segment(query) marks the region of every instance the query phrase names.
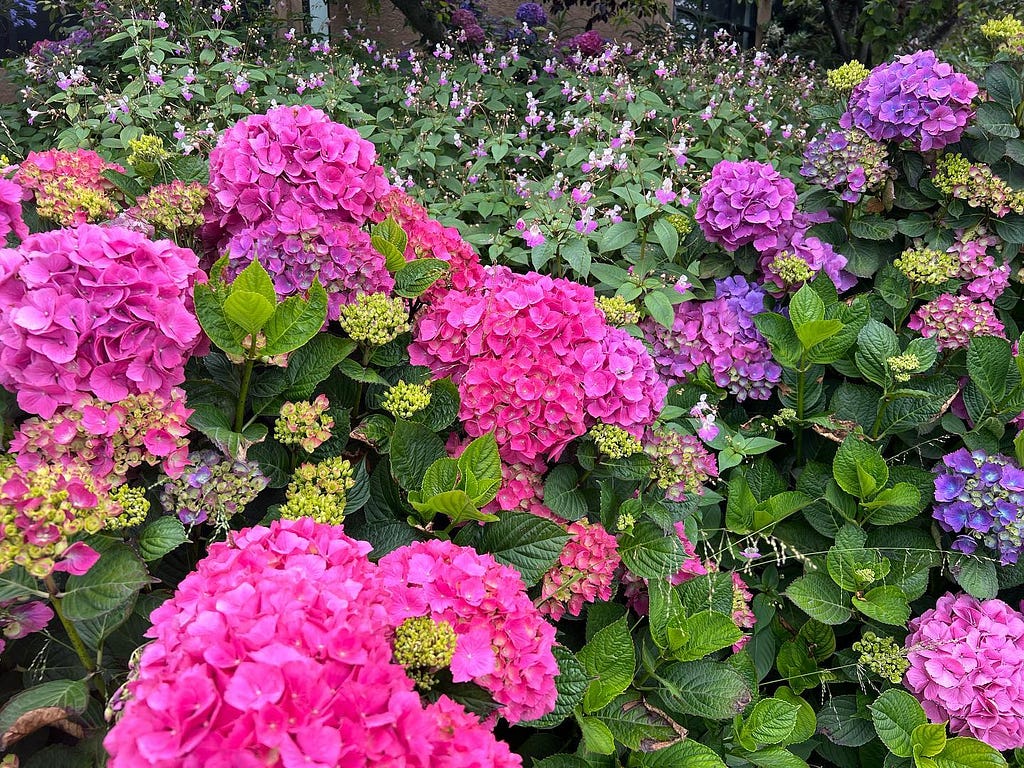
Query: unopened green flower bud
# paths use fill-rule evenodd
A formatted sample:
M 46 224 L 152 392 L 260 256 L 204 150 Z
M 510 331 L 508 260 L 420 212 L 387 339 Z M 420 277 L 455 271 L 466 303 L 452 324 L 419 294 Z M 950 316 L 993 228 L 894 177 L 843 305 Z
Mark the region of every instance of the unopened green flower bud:
M 110 529 L 125 529 L 141 524 L 146 518 L 150 510 L 151 505 L 145 494 L 145 489 L 126 485 L 122 485 L 111 490 L 109 494 L 110 500 L 122 508 L 122 513 L 107 521 L 106 527 Z
M 618 296 L 611 297 L 597 297 L 595 301 L 596 305 L 604 314 L 607 322 L 614 326 L 622 326 L 639 322 L 639 313 L 635 305 Z
M 681 235 L 685 235 L 692 231 L 694 224 L 693 219 L 689 216 L 682 214 L 671 214 L 665 218 L 672 227 Z
M 331 437 L 331 430 L 334 426 L 334 419 L 326 412 L 329 407 L 329 402 L 326 396 L 321 394 L 313 401 L 287 402 L 282 405 L 279 417 L 275 424 L 274 437 L 284 445 L 298 444 L 308 453 L 312 453 Z
M 898 268 L 911 282 L 926 285 L 939 285 L 952 278 L 958 273 L 960 266 L 959 260 L 956 254 L 924 247 L 906 249 L 894 262 L 894 266 Z
M 407 383 L 400 381 L 387 391 L 382 400 L 381 407 L 397 418 L 407 419 L 426 408 L 431 402 L 431 393 L 428 385 Z
M 338 457 L 332 457 L 316 464 L 305 463 L 296 470 L 286 490 L 286 503 L 280 508 L 281 518 L 292 519 L 308 517 L 319 523 L 335 525 L 341 524 L 344 518 L 347 492 L 355 483 L 353 470 L 349 461 Z
M 605 424 L 597 424 L 590 429 L 588 434 L 602 454 L 613 459 L 620 459 L 641 452 L 643 448 L 640 441 L 624 429 L 618 426 Z
M 910 380 L 910 376 L 920 368 L 920 361 L 916 354 L 910 353 L 906 353 L 898 356 L 889 357 L 886 361 L 895 381 L 900 382 L 906 382 Z
M 340 307 L 339 323 L 345 332 L 355 341 L 372 346 L 380 346 L 393 340 L 411 327 L 408 314 L 404 300 L 398 297 L 390 298 L 383 293 L 360 294 L 354 302 Z
M 851 61 L 827 72 L 827 79 L 829 86 L 841 93 L 849 93 L 869 75 L 870 71 L 858 61 Z
M 890 637 L 878 637 L 872 632 L 866 632 L 862 639 L 853 643 L 852 648 L 860 653 L 859 663 L 875 674 L 895 684 L 900 682 L 910 665 L 906 657 L 905 650 Z
M 393 649 L 393 657 L 395 662 L 406 668 L 407 672 L 421 689 L 428 689 L 436 682 L 430 672 L 447 667 L 451 662 L 456 646 L 456 635 L 451 625 L 445 621 L 435 621 L 428 616 L 408 618 L 396 628 Z

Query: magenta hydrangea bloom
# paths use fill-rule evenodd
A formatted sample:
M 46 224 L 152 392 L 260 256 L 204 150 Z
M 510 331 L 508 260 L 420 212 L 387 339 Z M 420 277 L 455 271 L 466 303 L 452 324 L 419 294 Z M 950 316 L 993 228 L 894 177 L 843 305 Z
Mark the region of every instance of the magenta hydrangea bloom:
M 375 164 L 375 147 L 355 130 L 333 121 L 321 110 L 304 105 L 276 107 L 263 114 L 250 115 L 226 131 L 210 155 L 210 207 L 208 217 L 221 231 L 233 233 L 277 217 L 279 209 L 290 200 L 325 223 L 363 223 L 389 188 L 383 168 Z
M 29 236 L 17 249 L 0 249 L 0 384 L 17 393 L 18 404 L 26 411 L 49 419 L 59 406 L 73 404 L 84 394 L 115 403 L 132 394 L 155 393 L 169 398 L 172 387 L 183 382 L 185 362 L 207 344 L 192 307 L 193 283 L 205 280 L 194 253 L 167 240 L 152 241 L 140 234 L 122 228 L 82 225 Z
M 1010 265 L 1004 262 L 997 265 L 995 257 L 990 253 L 990 249 L 996 249 L 1003 242 L 996 236 L 988 233 L 983 228 L 973 231 L 957 230 L 955 243 L 946 251 L 956 254 L 960 262 L 960 268 L 956 278 L 968 281 L 961 289 L 962 294 L 971 298 L 995 300 L 1005 291 L 1009 283 Z
M 610 326 L 595 305 L 593 289 L 569 281 L 531 273 L 519 275 L 504 267 L 491 267 L 480 286 L 464 291 L 451 290 L 418 317 L 410 350 L 412 364 L 429 366 L 436 377 L 451 376 L 459 389 L 461 400 L 460 416 L 468 434 L 475 437 L 493 430 L 505 461 L 538 467 L 547 459 L 557 459 L 567 444 L 598 422 L 618 425 L 637 434 L 658 415 L 667 390 L 643 344 L 621 329 Z
M 29 231 L 22 218 L 22 203 L 23 195 L 22 188 L 15 182 L 0 178 L 0 244 L 5 241 L 9 233 L 13 231 L 16 237 L 22 240 L 28 237 Z
M 1005 327 L 996 315 L 994 306 L 990 301 L 976 300 L 966 296 L 956 296 L 949 294 L 942 294 L 934 300 L 918 308 L 911 316 L 908 322 L 908 328 L 919 332 L 926 338 L 936 338 L 939 350 L 952 349 L 965 349 L 969 346 L 971 338 L 978 336 L 1004 336 Z
M 554 681 L 559 671 L 551 649 L 554 643 L 555 628 L 546 622 L 526 594 L 522 578 L 514 568 L 497 563 L 490 554 L 479 554 L 470 548 L 458 546 L 448 541 L 431 540 L 409 545 L 386 555 L 378 562 L 382 583 L 399 597 L 389 609 L 391 624 L 396 626 L 409 617 L 428 616 L 435 621 L 445 621 L 455 630 L 457 641 L 450 667 L 455 682 L 472 681 L 489 691 L 501 707 L 498 713 L 512 723 L 539 718 L 553 709 L 557 696 Z
M 37 601 L 21 602 L 12 600 L 0 603 L 0 653 L 5 649 L 6 641 L 19 639 L 44 629 L 54 616 L 52 609 L 45 603 Z
M 909 666 L 904 684 L 920 701 L 930 720 L 937 723 L 948 721 L 952 733 L 972 736 L 1000 751 L 1024 747 L 1024 616 L 999 599 L 980 601 L 966 594 L 956 595 L 948 593 L 938 599 L 936 606 L 910 621 L 906 644 Z
M 767 342 L 754 325 L 753 316 L 765 310 L 766 295 L 763 289 L 738 276 L 717 281 L 717 298 L 709 301 L 689 301 L 677 304 L 674 326 L 670 331 L 648 319 L 641 324 L 660 374 L 671 385 L 682 382 L 702 364 L 707 364 L 717 385 L 727 389 L 741 401 L 747 398 L 769 399 L 774 385 L 781 379 L 782 369 L 773 359 Z
M 939 61 L 933 51 L 925 50 L 900 57 L 896 61 L 878 66 L 852 91 L 846 111 L 839 122 L 843 128 L 858 127 L 877 141 L 897 141 L 908 140 L 920 151 L 938 150 L 959 140 L 965 127 L 974 115 L 972 102 L 978 93 L 978 87 L 965 75 L 954 71 L 951 65 Z
M 538 608 L 556 622 L 568 612 L 572 616 L 580 616 L 584 604 L 610 600 L 612 596 L 612 585 L 615 573 L 621 562 L 615 536 L 607 532 L 601 524 L 580 520 L 568 525 L 567 530 L 572 536 L 563 549 L 556 564 L 543 575 Z
M 759 251 L 776 245 L 779 233 L 791 225 L 796 215 L 797 194 L 793 182 L 780 174 L 769 164 L 748 160 L 736 162 L 722 160 L 714 166 L 710 179 L 702 188 L 695 217 L 706 239 L 732 252 L 744 245 L 753 244 Z
M 588 30 L 573 37 L 566 41 L 565 46 L 570 54 L 579 52 L 578 53 L 585 57 L 595 57 L 600 55 L 604 50 L 606 46 L 606 42 L 602 36 L 595 30 Z
M 233 534 L 230 542 L 210 545 L 209 553 L 181 583 L 175 595 L 152 613 L 151 643 L 144 649 L 137 677 L 127 684 L 122 715 L 105 740 L 112 768 L 239 768 L 307 766 L 353 768 L 374 765 L 417 768 L 475 766 L 514 767 L 522 762 L 482 724 L 447 697 L 424 707 L 411 679 L 392 657 L 390 616 L 395 595 L 382 582 L 377 568 L 366 558 L 371 545 L 348 538 L 339 526 L 321 525 L 307 519 L 279 521 Z

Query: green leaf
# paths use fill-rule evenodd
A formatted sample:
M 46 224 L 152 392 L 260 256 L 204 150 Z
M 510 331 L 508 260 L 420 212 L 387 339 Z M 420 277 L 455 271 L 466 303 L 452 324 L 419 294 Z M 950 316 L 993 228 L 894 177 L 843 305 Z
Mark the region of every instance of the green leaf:
M 588 752 L 606 755 L 612 755 L 615 751 L 615 744 L 614 737 L 610 729 L 600 720 L 595 717 L 580 717 L 577 721 L 580 728 L 583 742 L 583 748 Z
M 480 481 L 501 481 L 502 477 L 498 446 L 493 433 L 489 433 L 473 440 L 465 449 L 457 461 L 458 466 L 463 473 L 470 472 Z
M 253 293 L 261 297 L 272 306 L 277 304 L 277 296 L 273 282 L 266 270 L 258 260 L 253 260 L 235 279 L 231 285 L 229 296 L 240 292 Z
M 419 424 L 402 419 L 398 419 L 391 437 L 390 449 L 392 472 L 401 487 L 407 490 L 420 489 L 427 469 L 436 461 L 447 456 L 443 442 L 436 434 Z
M 818 732 L 828 738 L 831 742 L 840 746 L 853 747 L 864 746 L 876 736 L 871 724 L 870 713 L 864 708 L 864 701 L 853 695 L 834 696 L 818 713 Z
M 774 694 L 775 698 L 780 699 L 793 705 L 797 708 L 797 716 L 793 731 L 780 743 L 784 744 L 799 744 L 813 737 L 816 727 L 816 717 L 813 707 L 804 699 L 797 695 L 789 687 L 783 686 L 776 690 Z
M 671 330 L 675 321 L 675 310 L 666 295 L 660 291 L 653 291 L 645 295 L 644 299 L 644 303 L 652 319 L 660 325 L 667 329 Z
M 264 440 L 268 432 L 267 425 L 260 423 L 254 423 L 245 428 L 240 433 L 233 430 L 233 414 L 224 408 L 208 403 L 197 403 L 192 405 L 193 413 L 187 421 L 190 425 L 204 434 L 224 453 L 235 459 L 243 459 L 250 445 Z
M 407 264 L 403 251 L 387 239 L 381 236 L 375 235 L 371 235 L 371 245 L 380 255 L 384 257 L 386 269 L 393 274 L 403 269 Z
M 638 768 L 726 768 L 726 764 L 722 760 L 711 748 L 690 739 L 686 739 L 655 752 L 636 754 L 631 757 Z
M 584 697 L 583 706 L 585 712 L 593 712 L 605 706 L 628 688 L 633 679 L 636 663 L 636 657 L 633 642 L 626 619 L 623 618 L 597 632 L 591 640 L 581 649 L 577 656 L 587 674 L 592 678 Z
M 617 741 L 631 750 L 642 752 L 649 752 L 661 749 L 681 739 L 685 732 L 665 716 L 651 709 L 638 694 L 628 693 L 618 697 L 592 715 L 607 726 Z
M 0 602 L 13 601 L 24 597 L 46 595 L 40 591 L 40 583 L 20 566 L 15 565 L 0 574 Z
M 941 753 L 947 744 L 946 723 L 937 724 L 925 723 L 916 726 L 911 734 L 911 740 L 915 758 L 919 756 L 933 757 Z
M 889 469 L 877 449 L 851 434 L 843 441 L 833 461 L 833 475 L 837 483 L 844 491 L 860 498 L 870 497 L 877 490 L 885 486 L 888 481 Z
M 357 382 L 381 385 L 385 387 L 391 386 L 391 384 L 372 368 L 365 368 L 352 359 L 344 359 L 337 366 L 338 370 L 346 376 Z
M 842 322 L 835 319 L 806 322 L 796 327 L 796 333 L 805 349 L 809 350 L 823 343 L 837 335 L 844 327 Z
M 604 254 L 613 251 L 619 251 L 637 239 L 637 227 L 635 223 L 624 221 L 612 225 L 603 231 L 598 241 L 598 252 Z
M 297 349 L 289 356 L 287 369 L 288 383 L 282 395 L 282 399 L 295 400 L 307 400 L 312 396 L 317 385 L 326 379 L 337 365 L 356 349 L 356 343 L 350 339 L 336 336 L 326 333 L 318 333 L 306 343 Z
M 678 537 L 665 534 L 660 527 L 648 520 L 643 520 L 636 524 L 631 532 L 619 536 L 619 552 L 623 563 L 633 574 L 648 579 L 663 579 L 679 571 L 686 557 Z
M 144 561 L 150 562 L 164 556 L 189 540 L 182 523 L 175 517 L 165 515 L 155 519 L 144 527 L 139 538 L 139 550 Z
M 273 356 L 292 352 L 305 344 L 319 332 L 323 326 L 327 315 L 327 293 L 317 278 L 313 280 L 306 299 L 296 296 L 291 296 L 279 304 L 264 328 L 266 344 L 263 354 Z
M 954 578 L 959 585 L 972 596 L 978 599 L 984 600 L 996 598 L 999 587 L 996 563 L 992 560 L 988 560 L 973 556 L 959 554 L 951 557 L 950 564 L 950 569 Z
M 417 298 L 439 280 L 447 275 L 449 268 L 447 263 L 438 259 L 427 258 L 410 261 L 395 276 L 395 294 L 407 298 Z
M 679 233 L 671 223 L 665 218 L 660 218 L 655 222 L 653 227 L 655 236 L 665 253 L 666 257 L 670 261 L 674 259 L 679 247 Z
M 563 464 L 555 467 L 546 478 L 544 484 L 544 503 L 556 514 L 570 521 L 578 520 L 586 515 L 588 510 L 586 500 L 581 490 L 578 486 L 578 476 L 575 469 L 571 465 Z
M 865 378 L 881 387 L 886 388 L 891 380 L 887 360 L 892 357 L 900 355 L 899 341 L 894 331 L 887 326 L 871 318 L 858 333 L 855 360 L 858 369 Z
M 659 671 L 657 677 L 662 685 L 651 695 L 656 701 L 660 700 L 663 709 L 718 720 L 729 720 L 744 710 L 751 700 L 751 690 L 741 674 L 728 665 L 717 661 L 703 660 L 671 664 Z
M 753 753 L 743 755 L 746 760 L 759 768 L 807 768 L 807 763 L 795 754 L 781 747 L 769 747 Z
M 782 365 L 790 368 L 794 368 L 800 365 L 803 349 L 802 345 L 790 320 L 780 314 L 769 312 L 764 312 L 754 316 L 754 324 L 768 342 L 773 356 Z
M 927 718 L 919 702 L 911 694 L 899 689 L 888 689 L 882 693 L 870 707 L 872 720 L 875 730 L 882 741 L 892 753 L 900 757 L 911 757 L 913 752 L 912 734 L 917 727 L 927 723 Z
M 563 646 L 557 645 L 551 649 L 559 667 L 559 673 L 555 680 L 556 689 L 558 694 L 554 709 L 543 717 L 520 724 L 532 728 L 550 728 L 558 725 L 571 715 L 582 702 L 590 680 L 583 666 L 572 652 Z
M 413 415 L 412 419 L 423 424 L 433 431 L 440 431 L 445 429 L 453 423 L 457 417 L 460 405 L 458 390 L 449 378 L 434 380 L 430 387 L 431 401 L 423 411 Z
M 714 611 L 706 610 L 687 617 L 680 616 L 667 627 L 670 655 L 675 659 L 682 662 L 699 660 L 711 653 L 730 646 L 739 641 L 743 635 L 730 616 Z
M 990 746 L 972 738 L 964 737 L 957 737 L 947 741 L 945 748 L 933 758 L 937 768 L 1006 768 L 1007 762 L 999 752 Z
M 421 485 L 421 490 L 424 498 L 429 498 L 434 495 L 455 489 L 459 480 L 459 469 L 457 460 L 449 457 L 444 457 L 431 464 L 425 473 Z
M 850 224 L 850 231 L 856 237 L 871 241 L 878 241 L 891 240 L 897 233 L 897 226 L 894 221 L 875 216 L 866 216 L 862 218 L 853 220 Z
M 6 734 L 20 717 L 32 711 L 49 707 L 58 707 L 77 714 L 84 713 L 89 701 L 89 689 L 84 681 L 61 679 L 47 682 L 18 692 L 7 701 L 0 712 L 0 735 Z
M 224 312 L 222 297 L 215 293 L 208 284 L 196 283 L 193 290 L 193 297 L 196 314 L 201 326 L 206 334 L 217 347 L 232 354 L 241 355 L 246 352 L 240 342 L 242 336 L 233 330 Z
M 1015 365 L 1010 343 L 1008 340 L 992 336 L 977 336 L 971 339 L 967 359 L 968 372 L 972 380 L 978 388 L 992 404 L 999 404 L 1004 398 L 1011 367 Z
M 468 520 L 496 520 L 495 516 L 481 513 L 465 491 L 457 489 L 438 493 L 422 500 L 413 497 L 416 491 L 411 491 L 409 495 L 409 503 L 418 512 L 424 513 L 421 517 L 426 523 L 437 514 L 445 515 L 454 523 L 464 522 Z
M 790 303 L 790 318 L 795 329 L 799 330 L 800 326 L 810 323 L 821 321 L 825 319 L 825 304 L 815 289 L 805 283 L 794 295 Z
M 134 597 L 137 592 L 150 583 L 151 579 L 141 559 L 125 544 L 117 540 L 102 536 L 91 536 L 86 542 L 101 555 L 99 559 L 83 576 L 70 576 L 66 584 L 62 601 L 62 608 L 66 617 L 73 621 L 92 619 L 115 610 Z
M 744 738 L 752 741 L 758 745 L 767 745 L 780 744 L 788 739 L 796 726 L 799 707 L 793 704 L 777 698 L 767 698 L 760 701 L 754 706 L 743 727 L 742 733 Z
M 256 334 L 261 330 L 266 322 L 274 313 L 275 305 L 267 300 L 262 296 L 254 292 L 239 290 L 232 290 L 231 294 L 226 298 L 223 307 L 225 315 L 229 321 L 241 327 L 248 334 Z
M 1017 138 L 1020 134 L 1020 130 L 1015 123 L 1013 115 L 1003 106 L 994 102 L 984 102 L 978 106 L 975 115 L 975 124 L 992 136 L 1009 139 Z
M 562 527 L 553 522 L 529 513 L 517 512 L 502 512 L 497 521 L 486 525 L 475 548 L 479 551 L 490 553 L 499 561 L 517 569 L 528 587 L 536 584 L 547 570 L 556 562 L 564 547 L 571 537 Z
M 785 595 L 795 604 L 811 617 L 825 624 L 835 626 L 843 623 L 851 617 L 852 613 L 845 592 L 825 574 L 816 572 L 801 577 L 793 581 L 785 591 Z
M 910 608 L 905 593 L 897 586 L 888 585 L 876 587 L 870 590 L 861 597 L 855 595 L 852 601 L 855 608 L 868 617 L 885 624 L 901 626 L 908 622 L 910 615 Z
M 562 244 L 559 253 L 566 263 L 571 267 L 581 280 L 585 280 L 589 276 L 592 262 L 592 257 L 587 239 L 574 239 Z
M 400 252 L 404 252 L 408 242 L 408 237 L 403 229 L 394 218 L 388 217 L 383 221 L 375 225 L 371 229 L 371 236 L 383 238 L 389 242 Z

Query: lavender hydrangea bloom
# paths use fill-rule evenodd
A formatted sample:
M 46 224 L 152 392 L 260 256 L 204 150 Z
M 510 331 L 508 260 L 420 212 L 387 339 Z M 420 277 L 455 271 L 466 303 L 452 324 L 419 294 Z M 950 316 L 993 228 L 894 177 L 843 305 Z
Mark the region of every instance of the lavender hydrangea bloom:
M 524 2 L 517 9 L 515 15 L 516 20 L 525 23 L 531 27 L 538 27 L 547 24 L 547 15 L 542 6 L 537 3 L 531 2 Z
M 949 64 L 938 61 L 933 51 L 927 50 L 900 57 L 894 62 L 875 67 L 867 78 L 854 88 L 846 111 L 839 124 L 846 129 L 856 126 L 878 141 L 893 141 L 910 140 L 920 151 L 937 150 L 959 140 L 966 125 L 975 113 L 970 103 L 978 93 L 978 87 L 963 74 L 955 72 Z
M 780 231 L 791 225 L 796 214 L 797 194 L 793 182 L 778 173 L 772 165 L 749 160 L 739 162 L 721 161 L 713 167 L 710 180 L 702 188 L 695 217 L 708 241 L 719 244 L 731 253 L 744 245 L 753 244 L 759 251 L 776 245 Z
M 1009 457 L 999 454 L 989 455 L 981 451 L 970 452 L 965 448 L 944 456 L 942 465 L 936 468 L 934 517 L 944 531 L 958 534 L 952 545 L 953 549 L 969 554 L 975 551 L 979 543 L 998 553 L 1003 566 L 1016 563 L 1021 553 L 1024 536 L 1024 470 L 1016 466 Z
M 832 246 L 816 237 L 808 235 L 806 229 L 798 228 L 793 231 L 788 240 L 779 247 L 764 250 L 758 264 L 764 275 L 766 284 L 771 283 L 781 292 L 788 292 L 813 279 L 823 270 L 841 294 L 857 283 L 856 277 L 845 270 L 847 258 L 835 251 Z

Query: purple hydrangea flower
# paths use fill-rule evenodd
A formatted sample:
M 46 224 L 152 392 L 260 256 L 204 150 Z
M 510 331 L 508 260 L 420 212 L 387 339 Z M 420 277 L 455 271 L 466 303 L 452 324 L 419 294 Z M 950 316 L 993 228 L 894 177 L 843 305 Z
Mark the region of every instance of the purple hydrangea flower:
M 978 93 L 978 87 L 963 74 L 957 72 L 948 64 L 938 61 L 933 51 L 925 50 L 901 57 L 893 62 L 875 67 L 866 79 L 854 88 L 849 100 L 847 112 L 841 117 L 840 124 L 843 128 L 859 127 L 877 141 L 894 141 L 909 140 L 920 151 L 937 150 L 959 140 L 965 127 L 974 114 L 971 102 Z
M 944 456 L 943 463 L 936 468 L 934 517 L 944 531 L 959 534 L 952 544 L 952 549 L 969 554 L 973 553 L 979 543 L 998 554 L 1003 565 L 1016 563 L 1021 553 L 1024 534 L 1024 470 L 1016 466 L 1010 458 L 1001 454 L 989 455 L 981 451 L 970 452 L 965 448 Z
M 841 200 L 851 203 L 858 203 L 862 194 L 875 192 L 880 189 L 885 180 L 890 167 L 887 160 L 887 149 L 885 145 L 872 139 L 859 129 L 850 129 L 843 131 L 823 131 L 809 142 L 804 153 L 804 161 L 799 173 L 811 182 L 829 190 L 838 192 Z
M 531 27 L 538 27 L 547 24 L 547 15 L 542 6 L 537 3 L 531 2 L 525 2 L 518 7 L 515 13 L 516 20 L 525 23 Z
M 780 231 L 787 229 L 793 223 L 796 212 L 797 195 L 793 182 L 780 174 L 769 164 L 748 160 L 738 162 L 722 161 L 714 166 L 710 179 L 702 188 L 696 211 L 696 219 L 708 241 L 719 244 L 731 253 L 744 245 L 752 244 L 760 251 L 777 245 Z

